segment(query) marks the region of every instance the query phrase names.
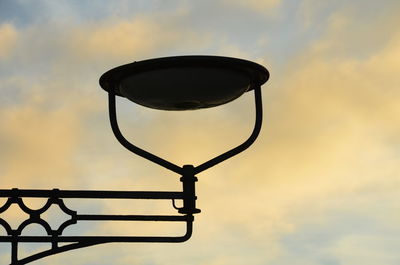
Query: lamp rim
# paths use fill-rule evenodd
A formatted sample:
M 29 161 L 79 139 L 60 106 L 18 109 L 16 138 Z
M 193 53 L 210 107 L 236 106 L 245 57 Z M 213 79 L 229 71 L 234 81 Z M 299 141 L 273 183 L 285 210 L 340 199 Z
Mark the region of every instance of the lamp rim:
M 119 90 L 120 86 L 119 85 L 122 80 L 130 76 L 140 73 L 155 70 L 174 68 L 204 67 L 225 69 L 237 71 L 244 73 L 249 77 L 250 83 L 249 89 L 245 92 L 252 90 L 256 87 L 262 86 L 269 78 L 269 71 L 263 66 L 254 62 L 237 58 L 220 56 L 206 55 L 185 55 L 183 56 L 176 56 L 156 58 L 137 61 L 116 67 L 104 73 L 100 78 L 99 83 L 102 88 L 108 92 L 112 92 L 121 97 L 125 97 Z

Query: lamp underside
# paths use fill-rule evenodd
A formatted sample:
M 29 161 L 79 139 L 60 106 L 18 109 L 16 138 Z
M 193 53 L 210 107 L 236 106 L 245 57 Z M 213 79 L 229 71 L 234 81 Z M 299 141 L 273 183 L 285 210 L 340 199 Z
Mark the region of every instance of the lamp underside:
M 190 110 L 213 107 L 229 102 L 237 98 L 247 91 L 263 84 L 268 80 L 269 73 L 263 66 L 249 61 L 233 58 L 214 56 L 177 56 L 146 60 L 120 66 L 109 71 L 102 75 L 100 79 L 100 85 L 105 90 L 127 98 L 136 103 L 151 108 L 165 110 Z

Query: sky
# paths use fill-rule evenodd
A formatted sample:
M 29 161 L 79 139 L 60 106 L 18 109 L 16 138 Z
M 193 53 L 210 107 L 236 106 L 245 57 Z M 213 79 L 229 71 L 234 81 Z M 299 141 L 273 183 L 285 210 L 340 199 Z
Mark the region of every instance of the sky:
M 107 244 L 63 253 L 31 263 L 38 265 L 100 265 L 111 264 L 170 265 L 174 264 L 211 265 L 355 265 L 396 265 L 400 263 L 400 112 L 400 2 L 396 0 L 335 0 L 272 0 L 156 1 L 0 0 L 0 188 L 53 189 L 160 190 L 180 190 L 179 176 L 130 153 L 115 140 L 108 122 L 107 95 L 98 85 L 100 75 L 116 66 L 149 58 L 196 54 L 229 56 L 255 61 L 270 70 L 270 80 L 263 86 L 264 122 L 261 133 L 255 144 L 243 153 L 198 175 L 197 203 L 202 212 L 195 216 L 194 233 L 189 241 L 179 244 Z M 197 165 L 241 143 L 251 132 L 254 120 L 253 96 L 247 93 L 234 102 L 215 108 L 198 111 L 166 112 L 143 108 L 124 99 L 117 100 L 120 125 L 126 136 L 137 145 L 179 165 L 192 164 Z M 183 227 L 170 225 L 91 223 L 66 231 L 71 234 L 163 233 L 179 234 Z M 85 211 L 107 214 L 171 212 L 171 204 L 130 202 L 73 202 L 67 204 Z M 9 245 L 0 243 L 0 264 L 9 264 Z M 18 225 L 23 214 L 12 208 L 5 218 Z M 23 246 L 21 256 L 48 246 Z M 47 217 L 54 222 L 61 218 L 56 208 Z M 40 206 L 43 201 L 31 201 L 32 205 Z M 33 227 L 31 233 L 44 232 Z

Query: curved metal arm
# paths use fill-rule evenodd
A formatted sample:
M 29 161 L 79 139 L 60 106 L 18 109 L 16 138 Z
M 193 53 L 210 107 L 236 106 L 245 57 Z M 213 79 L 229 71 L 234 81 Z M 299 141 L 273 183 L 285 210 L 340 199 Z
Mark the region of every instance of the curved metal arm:
M 88 247 L 101 244 L 110 243 L 121 242 L 125 243 L 134 242 L 157 243 L 179 243 L 187 241 L 191 237 L 193 230 L 193 221 L 189 219 L 186 223 L 186 231 L 184 235 L 175 237 L 119 237 L 114 239 L 112 238 L 106 238 L 103 240 L 96 238 L 92 239 L 88 236 L 86 240 L 58 247 L 54 249 L 46 250 L 19 260 L 15 256 L 15 260 L 9 265 L 23 265 L 46 257 L 76 249 Z
M 261 87 L 254 88 L 255 102 L 256 116 L 255 125 L 252 133 L 248 139 L 244 142 L 238 146 L 212 159 L 211 159 L 204 163 L 194 168 L 194 174 L 197 174 L 226 160 L 234 156 L 248 148 L 256 139 L 261 129 L 262 121 L 262 104 Z
M 197 174 L 226 160 L 234 156 L 248 148 L 256 139 L 261 129 L 262 121 L 262 104 L 261 87 L 254 88 L 255 102 L 256 116 L 255 125 L 251 135 L 247 140 L 238 146 L 194 168 L 194 174 Z M 115 98 L 115 94 L 109 91 L 109 113 L 111 126 L 115 136 L 122 145 L 126 148 L 134 153 L 170 170 L 182 175 L 184 169 L 170 162 L 148 152 L 142 149 L 137 147 L 126 140 L 122 134 L 118 126 L 116 114 Z
M 129 150 L 134 153 L 153 162 L 170 170 L 179 174 L 182 174 L 182 168 L 166 160 L 148 152 L 130 143 L 122 134 L 119 128 L 117 121 L 116 113 L 115 94 L 109 91 L 109 116 L 112 129 L 115 136 L 122 145 Z

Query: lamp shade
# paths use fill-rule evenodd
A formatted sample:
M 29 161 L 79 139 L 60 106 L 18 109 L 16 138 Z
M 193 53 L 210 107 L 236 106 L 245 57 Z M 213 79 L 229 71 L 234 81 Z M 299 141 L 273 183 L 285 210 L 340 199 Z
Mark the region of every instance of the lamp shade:
M 147 107 L 164 110 L 190 110 L 213 107 L 232 101 L 248 91 L 265 83 L 269 77 L 269 72 L 262 66 L 253 62 L 235 58 L 215 56 L 176 56 L 139 61 L 117 67 L 103 74 L 100 79 L 100 86 L 107 91 L 126 98 L 136 103 Z

